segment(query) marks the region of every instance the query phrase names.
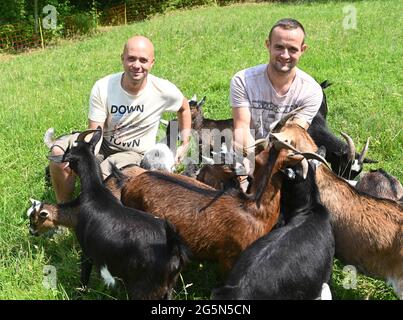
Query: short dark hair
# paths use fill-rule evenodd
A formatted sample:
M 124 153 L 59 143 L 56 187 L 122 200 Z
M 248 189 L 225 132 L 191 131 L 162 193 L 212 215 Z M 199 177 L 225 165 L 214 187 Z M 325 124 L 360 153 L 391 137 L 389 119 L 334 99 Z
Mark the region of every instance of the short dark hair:
M 268 40 L 271 41 L 271 38 L 273 30 L 277 27 L 280 27 L 287 30 L 297 29 L 300 28 L 303 32 L 304 36 L 302 44 L 304 44 L 306 34 L 303 26 L 300 22 L 294 19 L 289 18 L 285 18 L 276 22 L 271 29 L 269 33 Z

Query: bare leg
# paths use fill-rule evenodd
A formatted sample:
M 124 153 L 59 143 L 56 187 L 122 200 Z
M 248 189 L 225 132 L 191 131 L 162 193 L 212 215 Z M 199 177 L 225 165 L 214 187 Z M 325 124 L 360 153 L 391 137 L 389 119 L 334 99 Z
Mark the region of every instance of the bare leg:
M 50 161 L 49 167 L 52 184 L 55 191 L 55 195 L 58 203 L 62 203 L 70 201 L 72 198 L 75 186 L 75 175 L 69 167 L 67 167 L 67 163 L 57 163 Z M 52 148 L 52 155 L 58 155 L 63 154 L 63 151 L 57 147 Z

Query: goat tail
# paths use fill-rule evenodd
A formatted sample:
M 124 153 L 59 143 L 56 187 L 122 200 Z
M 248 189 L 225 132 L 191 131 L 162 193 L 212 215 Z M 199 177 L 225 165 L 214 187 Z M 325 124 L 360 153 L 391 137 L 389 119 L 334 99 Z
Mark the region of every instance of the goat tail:
M 185 243 L 181 236 L 178 233 L 174 225 L 169 222 L 169 221 L 165 219 L 165 226 L 167 243 L 167 247 L 168 255 L 170 258 L 170 266 L 172 272 L 180 272 L 183 268 L 190 260 L 191 255 L 191 251 L 189 247 Z
M 115 165 L 116 164 L 110 163 L 110 172 L 111 172 L 107 179 L 110 178 L 115 178 L 116 180 L 116 187 L 120 189 L 125 183 L 128 178 L 122 171 L 123 167 L 122 169 L 120 169 Z
M 331 85 L 333 84 L 327 80 L 326 80 L 321 83 L 320 84 L 321 88 L 324 89 L 325 89 Z
M 51 148 L 53 145 L 55 141 L 54 136 L 54 128 L 49 128 L 45 133 L 43 141 L 44 141 L 45 145 L 49 148 Z

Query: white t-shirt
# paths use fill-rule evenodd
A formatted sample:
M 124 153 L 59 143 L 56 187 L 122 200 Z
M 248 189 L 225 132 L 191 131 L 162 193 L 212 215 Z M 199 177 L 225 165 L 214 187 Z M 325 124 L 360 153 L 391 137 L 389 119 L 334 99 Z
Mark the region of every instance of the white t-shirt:
M 302 106 L 307 106 L 294 117 L 305 120 L 310 125 L 313 118 L 319 110 L 323 97 L 322 87 L 308 74 L 297 68 L 295 78 L 288 91 L 285 95 L 281 96 L 275 91 L 267 74 L 267 63 L 242 70 L 235 74 L 231 81 L 230 92 L 231 105 L 234 107 L 248 107 L 251 114 L 251 122 L 250 127 L 254 132 L 255 139 L 263 138 L 267 136 L 270 126 L 274 121 L 278 120 L 295 108 Z
M 147 83 L 145 88 L 136 95 L 130 94 L 123 89 L 121 85 L 122 72 L 109 75 L 97 81 L 93 87 L 91 92 L 88 118 L 93 121 L 105 123 L 104 128 L 104 139 L 112 149 L 125 151 L 128 150 L 143 153 L 155 145 L 158 128 L 161 115 L 165 111 L 177 112 L 182 105 L 184 96 L 176 86 L 167 80 L 162 79 L 149 74 L 147 78 Z

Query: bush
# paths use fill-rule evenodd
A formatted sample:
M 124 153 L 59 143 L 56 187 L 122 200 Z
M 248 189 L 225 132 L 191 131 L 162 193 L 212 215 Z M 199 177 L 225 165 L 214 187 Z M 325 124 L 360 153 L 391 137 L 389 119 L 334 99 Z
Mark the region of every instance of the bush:
M 96 24 L 93 18 L 90 14 L 84 13 L 78 13 L 71 16 L 63 18 L 65 36 L 69 37 L 71 36 L 88 34 L 95 30 Z
M 24 9 L 25 1 L 23 0 L 1 0 L 0 3 L 0 24 L 11 23 L 15 23 L 15 22 L 23 20 L 25 17 L 25 7 Z

